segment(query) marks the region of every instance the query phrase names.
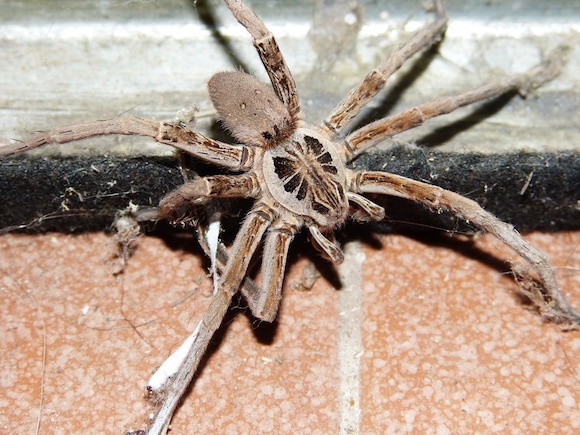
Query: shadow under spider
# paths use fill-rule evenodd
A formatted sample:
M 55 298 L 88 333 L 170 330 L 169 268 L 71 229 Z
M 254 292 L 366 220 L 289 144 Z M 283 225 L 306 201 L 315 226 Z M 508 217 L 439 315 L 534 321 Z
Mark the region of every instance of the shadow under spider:
M 317 271 L 320 275 L 319 279 L 324 279 L 333 287 L 339 291 L 342 286 L 338 273 L 337 267 L 323 257 L 310 243 L 304 231 L 296 236 L 289 250 L 287 260 L 287 267 L 290 267 L 297 262 L 299 258 L 303 257 L 314 264 Z M 205 254 L 191 231 L 185 232 L 177 231 L 168 224 L 162 224 L 154 230 L 149 236 L 159 237 L 170 250 L 198 256 L 202 262 L 203 271 L 209 271 L 211 266 L 210 260 Z M 253 334 L 259 343 L 268 345 L 274 342 L 277 333 L 278 319 L 271 323 L 258 320 L 252 314 L 243 296 L 239 293 L 233 298 L 224 326 L 232 321 L 236 315 L 241 314 L 246 316 L 252 325 Z M 234 224 L 240 220 L 232 217 L 225 220 L 220 240 L 229 245 L 239 228 Z M 252 259 L 246 276 L 255 279 L 260 270 L 261 256 L 261 249 L 258 249 Z M 221 341 L 225 332 L 220 329 L 216 334 L 216 341 Z M 279 315 L 284 311 L 283 303 L 279 310 Z M 284 291 L 292 291 L 289 285 Z M 208 274 L 206 279 L 211 280 Z M 256 283 L 260 285 L 259 278 Z
M 430 247 L 447 249 L 459 254 L 464 258 L 473 260 L 492 269 L 501 275 L 505 275 L 512 276 L 512 272 L 508 262 L 501 256 L 485 250 L 477 245 L 476 240 L 470 236 L 475 236 L 477 233 L 472 234 L 442 229 L 430 228 L 411 229 L 413 223 L 410 223 L 400 226 L 396 224 L 391 230 L 381 230 L 374 225 L 373 230 L 367 233 L 359 231 L 355 233 L 351 230 L 347 232 L 348 241 L 357 240 L 376 251 L 380 251 L 385 250 L 385 244 L 378 238 L 378 234 L 391 235 L 400 235 Z M 525 307 L 534 307 L 533 302 L 522 293 L 515 291 L 509 291 L 515 300 Z M 462 239 L 455 236 L 464 234 L 467 238 Z M 499 287 L 495 290 L 501 290 Z
M 219 28 L 220 23 L 215 12 L 216 6 L 206 0 L 198 0 L 189 2 L 189 4 L 193 12 L 198 15 L 199 19 L 209 30 L 212 36 L 222 48 L 222 50 L 227 57 L 230 63 L 236 68 L 249 73 L 251 70 L 247 64 L 236 54 L 236 51 L 232 45 L 230 39 L 222 34 Z

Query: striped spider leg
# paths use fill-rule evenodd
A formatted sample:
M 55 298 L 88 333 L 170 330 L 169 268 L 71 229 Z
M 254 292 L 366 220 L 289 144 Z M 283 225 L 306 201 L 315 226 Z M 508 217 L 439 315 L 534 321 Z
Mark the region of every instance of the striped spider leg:
M 570 328 L 580 327 L 580 313 L 570 306 L 559 289 L 552 268 L 542 253 L 519 235 L 515 229 L 484 210 L 474 201 L 442 188 L 385 172 L 355 172 L 345 166 L 356 156 L 382 141 L 456 109 L 515 90 L 525 92 L 551 79 L 558 69 L 548 60 L 524 74 L 500 80 L 454 96 L 440 97 L 396 115 L 378 120 L 348 134 L 345 129 L 364 107 L 386 84 L 391 76 L 414 54 L 431 46 L 442 36 L 447 24 L 447 17 L 441 0 L 434 0 L 435 21 L 418 32 L 356 85 L 321 124 L 315 125 L 304 122 L 295 82 L 273 35 L 253 11 L 240 0 L 224 0 L 240 24 L 246 28 L 271 81 L 271 87 L 240 71 L 216 73 L 208 82 L 209 95 L 223 125 L 239 143 L 234 145 L 210 139 L 180 124 L 130 117 L 81 124 L 52 130 L 29 142 L 0 147 L 0 156 L 18 153 L 50 143 L 67 143 L 97 136 L 134 135 L 148 137 L 223 169 L 223 174 L 195 178 L 167 194 L 154 212 L 136 213 L 135 220 L 162 219 L 179 222 L 190 208 L 202 205 L 213 198 L 250 198 L 254 201 L 229 250 L 218 243 L 216 262 L 220 277 L 216 293 L 194 332 L 152 377 L 148 386 L 155 408 L 148 429 L 149 434 L 165 433 L 178 404 L 193 378 L 212 337 L 220 326 L 235 294 L 240 290 L 256 318 L 269 322 L 275 319 L 280 304 L 288 249 L 295 235 L 304 228 L 308 230 L 313 245 L 334 264 L 343 261 L 343 252 L 332 235 L 349 219 L 360 221 L 378 221 L 384 218 L 384 209 L 366 198 L 364 194 L 380 194 L 400 197 L 426 205 L 436 211 L 449 210 L 478 228 L 493 235 L 511 248 L 529 264 L 530 273 L 524 270 L 525 290 L 544 317 Z M 257 286 L 246 276 L 252 259 L 263 241 L 262 282 Z M 197 225 L 198 238 L 206 253 L 205 229 Z M 531 284 L 533 274 L 537 275 L 537 285 Z

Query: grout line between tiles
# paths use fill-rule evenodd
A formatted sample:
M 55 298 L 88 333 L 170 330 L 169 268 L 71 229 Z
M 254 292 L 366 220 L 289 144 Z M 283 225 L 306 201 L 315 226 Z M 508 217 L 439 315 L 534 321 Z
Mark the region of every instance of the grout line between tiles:
M 340 434 L 356 434 L 360 432 L 360 418 L 361 414 L 360 401 L 360 364 L 363 351 L 361 333 L 361 320 L 362 312 L 361 305 L 362 267 L 365 257 L 360 242 L 354 241 L 346 244 L 344 249 L 345 259 L 339 269 L 339 274 L 342 285 L 339 298 L 340 315 L 339 320 L 338 353 L 339 361 L 339 377 Z

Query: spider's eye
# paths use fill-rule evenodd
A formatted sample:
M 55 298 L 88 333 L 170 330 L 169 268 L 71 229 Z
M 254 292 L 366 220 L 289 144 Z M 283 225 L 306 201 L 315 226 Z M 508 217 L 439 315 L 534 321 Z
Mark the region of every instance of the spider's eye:
M 293 132 L 295 128 L 295 123 L 284 104 L 279 100 L 272 88 L 249 75 L 241 72 L 223 72 L 215 74 L 210 80 L 208 86 L 210 97 L 222 122 L 235 138 L 245 144 L 270 148 L 288 138 Z

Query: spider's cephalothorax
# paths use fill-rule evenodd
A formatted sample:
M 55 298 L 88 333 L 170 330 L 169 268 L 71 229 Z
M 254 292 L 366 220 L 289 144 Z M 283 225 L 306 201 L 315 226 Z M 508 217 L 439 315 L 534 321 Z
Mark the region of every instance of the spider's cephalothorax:
M 249 145 L 255 145 L 256 174 L 262 182 L 262 196 L 269 194 L 280 208 L 290 211 L 299 219 L 328 230 L 345 221 L 348 215 L 348 201 L 346 195 L 346 183 L 344 163 L 338 151 L 325 132 L 305 125 L 297 116 L 292 116 L 271 88 L 250 75 L 240 72 L 223 72 L 213 75 L 208 84 L 211 99 L 225 127 L 239 140 Z
M 304 123 L 294 79 L 272 34 L 251 9 L 240 0 L 224 0 L 237 20 L 246 27 L 271 81 L 271 87 L 242 72 L 218 73 L 208 83 L 210 96 L 224 125 L 240 144 L 229 144 L 208 138 L 178 123 L 162 122 L 135 117 L 126 117 L 65 127 L 49 131 L 32 141 L 3 146 L 0 155 L 9 155 L 51 143 L 64 143 L 91 137 L 116 134 L 147 136 L 223 169 L 225 174 L 197 178 L 170 192 L 160 203 L 157 211 L 140 214 L 137 219 L 159 218 L 177 220 L 184 210 L 217 197 L 235 197 L 254 198 L 254 204 L 248 213 L 229 251 L 221 243 L 212 251 L 220 276 L 218 289 L 206 313 L 188 343 L 186 354 L 176 371 L 162 383 L 149 384 L 153 393 L 164 393 L 157 398 L 160 404 L 149 433 L 160 433 L 166 430 L 172 413 L 192 378 L 213 334 L 219 328 L 233 296 L 240 289 L 252 312 L 259 320 L 272 321 L 278 312 L 287 254 L 291 241 L 303 226 L 307 227 L 315 245 L 335 263 L 343 259 L 341 248 L 334 242 L 332 232 L 349 217 L 358 220 L 381 220 L 384 216 L 384 210 L 366 198 L 365 193 L 396 196 L 423 204 L 436 211 L 447 210 L 507 244 L 525 260 L 538 277 L 538 285 L 533 285 L 528 273 L 521 274 L 529 283 L 522 288 L 546 318 L 576 329 L 580 326 L 580 313 L 569 305 L 559 289 L 552 268 L 543 254 L 508 225 L 484 210 L 472 200 L 442 188 L 386 172 L 352 171 L 345 165 L 362 152 L 384 140 L 458 108 L 517 89 L 529 90 L 552 78 L 558 69 L 550 59 L 523 74 L 498 80 L 460 94 L 437 98 L 393 116 L 381 119 L 346 134 L 344 130 L 408 58 L 439 40 L 446 27 L 447 19 L 441 0 L 434 0 L 435 21 L 418 32 L 356 85 L 317 127 Z M 262 281 L 259 287 L 246 277 L 250 261 L 263 240 Z M 198 225 L 200 242 L 209 253 L 204 237 L 205 230 Z
M 297 129 L 293 135 L 287 140 L 273 148 L 264 151 L 262 167 L 265 183 L 270 193 L 283 207 L 312 224 L 317 225 L 323 229 L 332 229 L 346 219 L 348 215 L 348 202 L 346 194 L 346 182 L 344 165 L 334 145 L 321 134 L 315 130 L 303 127 Z

